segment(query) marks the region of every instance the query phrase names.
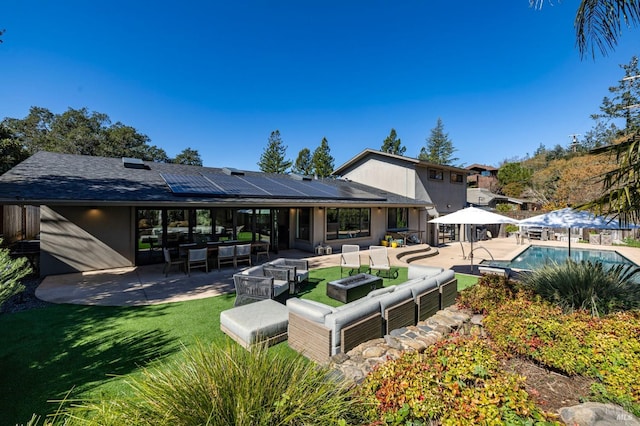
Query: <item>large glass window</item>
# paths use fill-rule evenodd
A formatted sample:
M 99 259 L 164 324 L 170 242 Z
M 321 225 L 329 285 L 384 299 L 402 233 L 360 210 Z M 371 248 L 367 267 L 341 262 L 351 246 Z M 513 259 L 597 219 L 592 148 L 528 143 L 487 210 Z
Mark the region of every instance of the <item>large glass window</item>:
M 223 241 L 228 240 L 233 238 L 233 233 L 234 229 L 233 224 L 233 211 L 230 209 L 215 209 L 213 212 L 214 240 L 215 241 Z
M 296 239 L 298 239 L 306 241 L 310 241 L 311 233 L 310 234 L 311 222 L 311 208 L 300 208 L 296 210 Z
M 255 209 L 255 227 L 254 231 L 255 235 L 255 240 L 258 241 L 268 242 L 271 243 L 271 211 L 268 209 Z
M 180 244 L 189 242 L 189 210 L 185 209 L 167 209 L 167 224 L 166 247 L 176 247 Z
M 327 228 L 326 235 L 327 240 L 343 239 L 370 236 L 370 209 L 366 208 L 327 208 L 326 224 Z
M 211 210 L 209 209 L 195 209 L 195 225 L 192 229 L 193 241 L 197 243 L 205 243 L 210 241 L 214 241 L 214 236 L 213 232 Z
M 253 215 L 253 209 L 241 209 L 237 210 L 237 214 L 234 238 L 235 240 L 244 241 L 251 241 L 252 237 L 252 233 L 253 227 L 252 223 Z
M 408 229 L 408 208 L 388 208 L 388 218 L 387 229 L 391 230 L 396 229 Z
M 142 264 L 152 263 L 162 259 L 162 210 L 156 209 L 139 209 L 137 212 L 137 263 Z

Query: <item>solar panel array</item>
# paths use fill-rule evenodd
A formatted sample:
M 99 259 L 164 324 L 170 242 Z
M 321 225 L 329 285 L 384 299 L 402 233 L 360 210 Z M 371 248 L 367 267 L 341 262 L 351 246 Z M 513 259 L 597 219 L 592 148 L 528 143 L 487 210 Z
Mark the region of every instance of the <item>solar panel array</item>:
M 298 180 L 286 175 L 280 177 L 260 175 L 233 175 L 209 173 L 194 175 L 181 175 L 161 173 L 162 177 L 174 194 L 184 196 L 208 196 L 221 197 L 225 196 L 254 198 L 258 197 L 267 198 L 296 198 L 319 199 L 360 199 L 384 201 L 384 198 L 359 190 L 326 184 L 317 180 Z

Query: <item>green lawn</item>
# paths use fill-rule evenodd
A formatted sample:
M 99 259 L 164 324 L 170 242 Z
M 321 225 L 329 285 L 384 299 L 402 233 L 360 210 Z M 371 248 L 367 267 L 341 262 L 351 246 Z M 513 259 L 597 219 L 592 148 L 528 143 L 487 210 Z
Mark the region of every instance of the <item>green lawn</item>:
M 234 306 L 234 294 L 192 301 L 142 307 L 107 307 L 60 305 L 18 313 L 0 315 L 0 410 L 4 424 L 26 423 L 34 412 L 41 415 L 53 412 L 58 405 L 47 401 L 62 398 L 71 390 L 70 398 L 105 397 L 127 391 L 126 376 L 139 373 L 142 366 L 180 356 L 181 345 L 189 346 L 197 341 L 227 343 L 231 341 L 219 329 L 219 313 Z M 326 282 L 340 277 L 339 266 L 311 271 L 310 282 L 302 291 L 300 297 L 312 299 L 336 306 L 341 303 L 326 297 Z M 400 268 L 398 279 L 384 281 L 385 286 L 406 282 L 407 268 Z M 293 352 L 286 343 L 275 345 L 270 350 L 287 355 Z M 469 276 L 458 275 L 459 282 L 471 282 Z

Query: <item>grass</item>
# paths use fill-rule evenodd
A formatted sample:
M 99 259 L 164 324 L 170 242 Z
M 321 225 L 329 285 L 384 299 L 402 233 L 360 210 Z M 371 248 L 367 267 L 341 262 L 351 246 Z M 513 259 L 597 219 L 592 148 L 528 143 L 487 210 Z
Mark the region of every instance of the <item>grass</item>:
M 234 306 L 234 294 L 198 300 L 141 307 L 108 307 L 61 305 L 11 314 L 0 315 L 0 396 L 0 409 L 4 424 L 26 423 L 33 413 L 42 414 L 54 412 L 58 405 L 47 401 L 63 398 L 71 390 L 70 398 L 107 397 L 124 393 L 129 389 L 124 380 L 132 374 L 135 378 L 141 374 L 141 367 L 150 363 L 171 362 L 179 359 L 181 346 L 189 347 L 198 342 L 208 342 L 226 346 L 232 341 L 219 330 L 219 313 Z M 326 296 L 326 283 L 340 276 L 339 266 L 310 271 L 310 283 L 302 289 L 300 296 L 335 306 L 342 304 Z M 289 355 L 294 353 L 285 342 L 270 348 L 271 353 Z M 399 268 L 399 278 L 392 280 L 384 279 L 385 286 L 406 282 L 407 268 Z M 472 276 L 457 275 L 459 283 L 474 281 Z

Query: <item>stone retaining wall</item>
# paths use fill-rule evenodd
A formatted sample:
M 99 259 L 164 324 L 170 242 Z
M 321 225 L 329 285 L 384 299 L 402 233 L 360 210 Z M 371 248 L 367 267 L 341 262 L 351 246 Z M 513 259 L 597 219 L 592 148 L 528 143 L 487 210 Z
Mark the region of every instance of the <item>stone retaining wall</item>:
M 339 354 L 333 357 L 330 362 L 330 367 L 347 379 L 359 384 L 375 366 L 390 359 L 397 359 L 403 351 L 415 351 L 422 352 L 428 347 L 441 340 L 451 333 L 457 331 L 462 334 L 483 334 L 481 323 L 482 315 L 473 315 L 468 311 L 461 310 L 455 306 L 451 306 L 420 322 L 416 325 L 395 330 L 381 338 L 368 341 L 357 346 L 345 354 Z

